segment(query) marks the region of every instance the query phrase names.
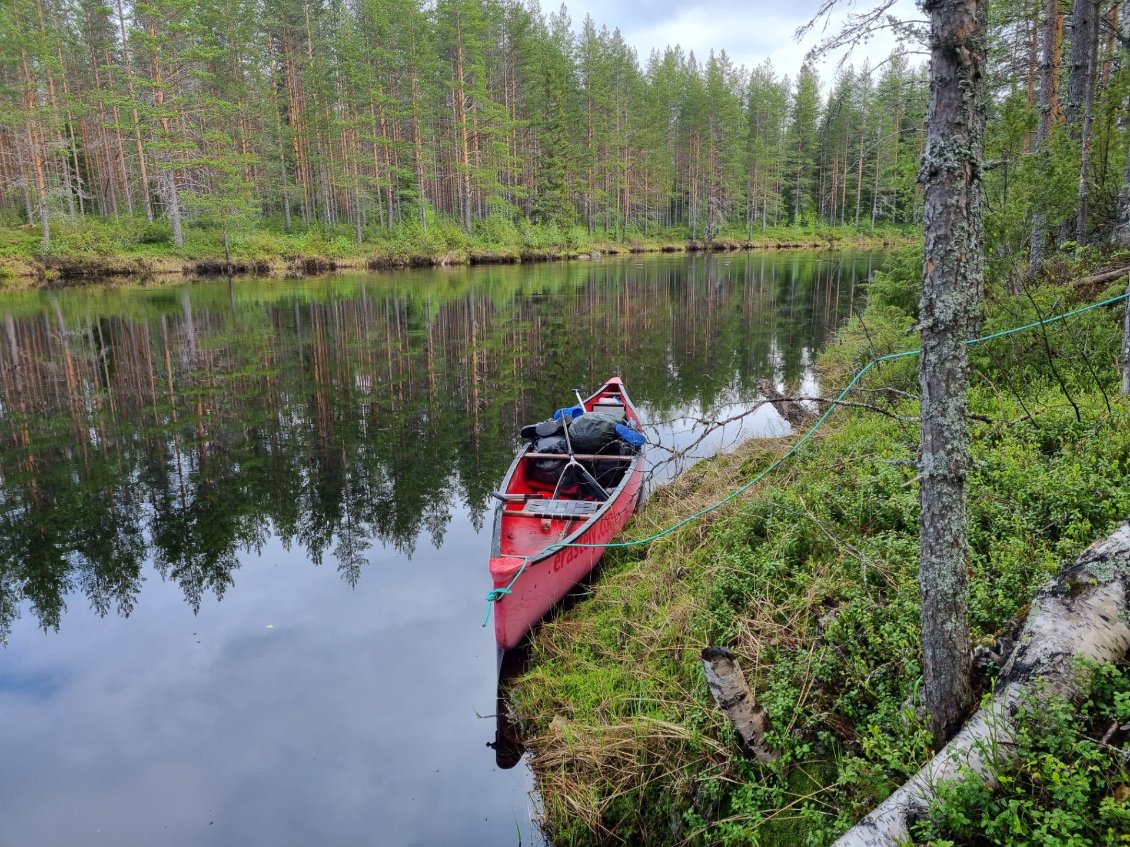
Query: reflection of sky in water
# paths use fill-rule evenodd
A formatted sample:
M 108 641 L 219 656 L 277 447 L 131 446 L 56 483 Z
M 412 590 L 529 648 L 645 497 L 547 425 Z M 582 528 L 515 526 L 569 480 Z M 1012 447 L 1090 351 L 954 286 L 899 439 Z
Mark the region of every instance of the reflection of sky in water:
M 518 427 L 570 400 L 568 389 L 620 371 L 658 442 L 685 455 L 651 451 L 657 481 L 747 437 L 782 435 L 788 427 L 770 405 L 756 407 L 754 380 L 764 375 L 805 395 L 815 393 L 811 353 L 855 300 L 851 274 L 866 275 L 866 261 L 836 264 L 788 253 L 711 262 L 696 258 L 436 272 L 244 284 L 233 292 L 210 285 L 11 296 L 0 329 L 0 385 L 28 409 L 53 404 L 26 446 L 16 426 L 0 433 L 0 525 L 24 548 L 0 550 L 0 584 L 23 610 L 0 657 L 0 847 L 72 845 L 489 845 L 539 841 L 529 818 L 530 772 L 495 768 L 496 655 L 492 627 L 483 628 L 490 529 L 488 493 L 509 462 Z M 56 567 L 71 581 L 59 632 L 40 630 L 53 609 L 30 609 L 32 577 L 49 601 Z M 131 616 L 98 618 L 86 596 L 99 596 L 114 611 L 120 575 Z M 149 555 L 136 598 L 122 552 Z M 341 565 L 344 521 L 352 521 L 356 574 Z M 152 565 L 154 528 L 164 529 L 167 580 Z M 65 341 L 79 389 L 64 390 L 59 348 Z M 77 408 L 93 422 L 78 447 L 72 421 Z M 212 572 L 192 558 L 206 542 L 220 565 Z M 64 336 L 53 331 L 56 299 L 73 327 Z M 203 598 L 198 616 L 185 601 L 191 590 Z M 703 424 L 751 411 L 720 429 Z M 163 423 L 146 433 L 155 401 Z M 444 295 L 444 280 L 465 285 Z M 115 531 L 118 545 L 98 545 Z M 42 560 L 19 558 L 37 548 Z
M 659 445 L 648 452 L 649 488 L 664 483 L 702 459 L 732 448 L 748 438 L 772 438 L 788 435 L 790 426 L 770 404 L 731 398 L 714 404 L 708 408 L 696 405 L 664 418 L 648 417 L 645 407 L 644 417 L 647 422 L 645 429 L 649 443 Z M 803 381 L 807 392 L 815 381 L 807 374 Z
M 332 567 L 312 567 L 300 553 L 269 543 L 260 556 L 246 556 L 237 583 L 221 602 L 208 598 L 195 618 L 177 588 L 150 572 L 132 617 L 99 619 L 75 596 L 60 633 L 42 634 L 29 616 L 16 623 L 12 640 L 28 649 L 6 648 L 0 655 L 0 744 L 6 764 L 0 771 L 0 845 L 238 844 L 243 845 L 334 844 L 515 844 L 517 820 L 530 844 L 528 770 L 496 771 L 485 742 L 493 738 L 495 711 L 495 647 L 491 628 L 480 628 L 488 536 L 474 533 L 466 514 L 456 513 L 442 550 L 423 545 L 409 563 L 390 550 L 373 550 L 366 574 L 351 591 Z

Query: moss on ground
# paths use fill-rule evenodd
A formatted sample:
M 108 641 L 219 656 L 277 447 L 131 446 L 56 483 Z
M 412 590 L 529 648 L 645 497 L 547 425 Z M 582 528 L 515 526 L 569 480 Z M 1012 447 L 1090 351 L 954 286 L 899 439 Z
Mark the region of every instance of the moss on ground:
M 915 702 L 920 684 L 917 568 L 916 403 L 902 393 L 916 390 L 916 364 L 910 359 L 883 368 L 855 398 L 880 410 L 847 409 L 778 473 L 712 515 L 648 546 L 611 551 L 590 598 L 537 632 L 531 669 L 514 687 L 514 705 L 530 734 L 531 761 L 553 844 L 827 844 L 920 767 L 931 756 L 930 735 Z M 970 611 L 975 641 L 991 643 L 1058 566 L 1130 514 L 1130 403 L 1116 394 L 1119 312 L 1106 308 L 1028 335 L 993 342 L 973 350 Z M 770 716 L 780 761 L 764 766 L 739 754 L 735 736 L 709 698 L 698 657 L 703 645 L 729 644 Z M 733 490 L 786 448 L 785 442 L 760 441 L 700 465 L 654 496 L 628 529 L 639 539 Z M 888 299 L 845 326 L 839 343 L 824 355 L 825 385 L 839 384 L 880 345 L 915 346 L 905 331 L 914 318 Z M 1034 288 L 1023 298 L 1001 297 L 989 310 L 986 333 L 1080 305 L 1079 291 L 1053 283 Z

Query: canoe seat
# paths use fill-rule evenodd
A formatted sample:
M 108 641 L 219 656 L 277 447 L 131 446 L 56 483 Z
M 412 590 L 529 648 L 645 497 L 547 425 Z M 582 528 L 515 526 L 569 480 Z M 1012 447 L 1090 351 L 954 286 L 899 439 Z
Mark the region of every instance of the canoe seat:
M 598 501 L 549 499 L 528 500 L 522 513 L 532 516 L 549 518 L 558 517 L 568 518 L 585 516 L 593 514 L 604 504 Z

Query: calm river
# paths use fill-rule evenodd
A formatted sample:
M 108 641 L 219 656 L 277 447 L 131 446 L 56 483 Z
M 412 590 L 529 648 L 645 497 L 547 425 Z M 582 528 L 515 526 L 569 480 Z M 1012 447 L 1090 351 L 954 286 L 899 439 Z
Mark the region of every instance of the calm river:
M 611 259 L 596 262 L 334 276 L 307 280 L 251 280 L 0 295 L 0 753 L 0 847 L 163 845 L 510 845 L 537 843 L 526 766 L 501 771 L 494 760 L 496 656 L 492 627 L 483 628 L 492 491 L 509 463 L 520 428 L 618 372 L 664 447 L 692 445 L 704 432 L 695 420 L 724 417 L 755 400 L 757 378 L 811 391 L 813 355 L 859 300 L 858 287 L 879 257 L 789 253 Z M 765 406 L 745 422 L 745 434 L 785 430 L 775 412 Z M 696 456 L 742 436 L 733 426 L 695 445 Z M 659 477 L 675 466 L 658 448 Z

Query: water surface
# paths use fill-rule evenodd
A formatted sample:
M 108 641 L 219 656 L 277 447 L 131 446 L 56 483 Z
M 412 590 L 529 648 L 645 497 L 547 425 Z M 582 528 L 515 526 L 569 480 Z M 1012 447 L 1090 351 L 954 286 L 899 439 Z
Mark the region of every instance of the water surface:
M 491 628 L 480 627 L 488 587 L 490 492 L 508 466 L 521 427 L 618 372 L 666 449 L 691 446 L 696 457 L 747 434 L 785 431 L 775 412 L 764 406 L 738 426 L 708 432 L 699 421 L 724 418 L 756 401 L 755 380 L 766 377 L 791 390 L 813 391 L 812 357 L 858 300 L 857 285 L 878 259 L 870 256 L 763 254 L 348 275 L 305 280 L 236 280 L 154 288 L 94 288 L 0 296 L 0 639 L 0 845 L 478 845 L 534 842 L 527 769 L 499 770 L 486 743 L 494 738 L 496 652 Z M 677 467 L 660 448 L 651 452 L 660 478 Z

